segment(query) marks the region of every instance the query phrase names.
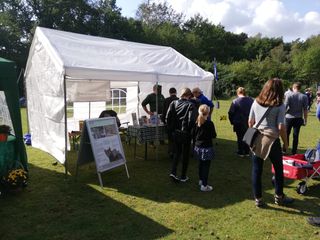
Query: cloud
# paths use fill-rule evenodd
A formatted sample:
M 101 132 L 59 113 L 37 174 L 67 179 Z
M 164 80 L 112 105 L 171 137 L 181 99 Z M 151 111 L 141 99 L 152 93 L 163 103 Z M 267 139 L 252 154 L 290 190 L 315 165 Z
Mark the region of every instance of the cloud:
M 276 0 L 166 0 L 177 12 L 183 12 L 186 16 L 187 19 L 199 13 L 202 16 L 209 19 L 212 23 L 217 24 L 221 23 L 227 31 L 238 33 L 244 32 L 251 36 L 261 33 L 263 36 L 272 37 L 283 37 L 284 41 L 291 41 L 298 38 L 305 39 L 313 35 L 320 34 L 320 12 L 311 11 L 307 12 L 303 15 L 296 10 L 295 11 L 289 10 L 284 1 Z

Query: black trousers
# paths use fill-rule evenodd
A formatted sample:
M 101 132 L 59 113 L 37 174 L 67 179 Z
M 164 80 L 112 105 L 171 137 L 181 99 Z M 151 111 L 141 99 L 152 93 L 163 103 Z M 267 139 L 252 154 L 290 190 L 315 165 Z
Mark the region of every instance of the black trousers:
M 247 128 L 247 124 L 235 124 L 234 127 L 234 131 L 236 132 L 237 140 L 238 151 L 237 152 L 238 154 L 242 154 L 244 155 L 249 154 L 249 150 L 250 152 L 248 145 L 243 142 L 242 140 L 248 127 Z
M 291 131 L 292 127 L 293 129 L 293 135 L 292 150 L 292 154 L 296 154 L 297 152 L 299 136 L 300 129 L 301 127 L 304 123 L 303 118 L 286 118 L 286 125 L 287 131 L 288 145 L 289 143 L 289 138 Z
M 182 156 L 182 165 L 181 178 L 185 178 L 187 172 L 189 161 L 190 152 L 191 138 L 183 139 L 179 139 L 174 136 L 173 135 L 174 147 L 175 147 L 173 161 L 171 173 L 175 175 L 177 175 L 177 168 L 181 158 Z
M 199 178 L 202 182 L 203 187 L 204 186 L 207 186 L 208 180 L 209 171 L 211 162 L 211 160 L 207 160 L 203 161 L 204 160 L 199 160 Z
M 280 141 L 278 138 L 273 144 L 270 151 L 269 156 L 270 159 L 275 171 L 275 193 L 279 196 L 283 195 L 283 185 L 284 179 L 283 174 L 283 170 L 282 153 Z M 252 185 L 254 198 L 261 198 L 262 196 L 262 174 L 263 170 L 264 160 L 260 158 L 253 154 L 252 159 Z

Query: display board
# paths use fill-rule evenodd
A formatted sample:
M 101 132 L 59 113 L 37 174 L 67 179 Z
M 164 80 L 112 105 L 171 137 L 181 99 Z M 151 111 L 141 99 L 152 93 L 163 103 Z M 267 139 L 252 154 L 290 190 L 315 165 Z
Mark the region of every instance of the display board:
M 119 166 L 124 165 L 127 173 L 128 179 L 129 177 L 128 169 L 127 169 L 125 156 L 118 129 L 115 117 L 104 117 L 106 118 L 101 118 L 85 120 L 81 136 L 80 145 L 77 164 L 77 170 L 79 165 L 82 165 L 90 162 L 95 161 L 98 176 L 101 187 L 103 187 L 101 173 L 108 170 Z

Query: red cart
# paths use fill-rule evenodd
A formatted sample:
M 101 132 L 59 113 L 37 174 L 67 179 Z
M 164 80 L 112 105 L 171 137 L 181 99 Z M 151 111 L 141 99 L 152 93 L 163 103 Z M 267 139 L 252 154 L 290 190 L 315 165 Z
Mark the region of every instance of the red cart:
M 297 189 L 297 193 L 301 194 L 305 194 L 307 192 L 308 186 L 308 181 L 313 178 L 319 178 L 320 176 L 320 161 L 310 162 L 309 162 L 305 159 L 304 154 L 294 154 L 296 155 L 287 156 L 283 156 L 283 169 L 284 177 L 290 179 L 294 179 L 303 180 L 298 184 Z M 272 173 L 274 173 L 274 169 L 272 165 Z M 274 184 L 274 178 L 273 176 L 272 181 Z

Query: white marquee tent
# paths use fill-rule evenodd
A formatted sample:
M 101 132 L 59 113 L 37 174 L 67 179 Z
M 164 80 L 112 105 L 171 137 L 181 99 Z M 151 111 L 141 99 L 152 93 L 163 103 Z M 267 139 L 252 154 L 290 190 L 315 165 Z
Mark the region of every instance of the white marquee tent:
M 205 71 L 188 59 L 170 47 L 158 46 L 84 35 L 38 27 L 35 34 L 29 54 L 25 75 L 27 94 L 27 100 L 29 129 L 32 136 L 32 145 L 51 154 L 60 162 L 64 164 L 66 159 L 66 152 L 69 147 L 68 133 L 67 102 L 89 102 L 106 101 L 109 97 L 110 88 L 125 88 L 127 93 L 126 100 L 126 114 L 119 117 L 129 120 L 132 112 L 141 113 L 139 99 L 143 99 L 151 92 L 154 84 L 162 84 L 162 91 L 166 98 L 169 87 L 175 87 L 178 91 L 185 87 L 193 88 L 199 86 L 207 96 L 212 96 L 212 83 L 213 77 L 212 73 Z M 99 116 L 91 115 L 92 119 Z

